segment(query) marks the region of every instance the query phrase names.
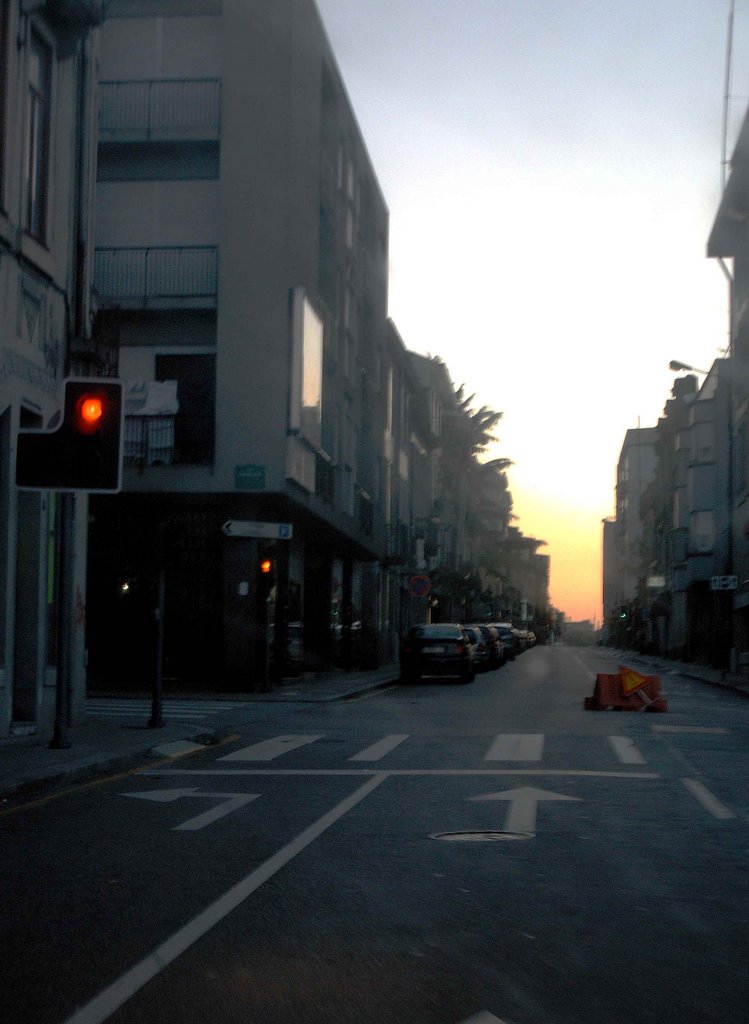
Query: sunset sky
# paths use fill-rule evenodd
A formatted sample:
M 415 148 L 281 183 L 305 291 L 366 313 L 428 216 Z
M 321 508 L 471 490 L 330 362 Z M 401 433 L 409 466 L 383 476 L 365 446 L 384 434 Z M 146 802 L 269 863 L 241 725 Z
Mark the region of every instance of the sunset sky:
M 317 0 L 390 212 L 390 313 L 409 349 L 443 357 L 456 383 L 476 393 L 476 404 L 503 411 L 496 452 L 513 460 L 509 475 L 519 529 L 549 542 L 552 602 L 572 619 L 601 618 L 601 519 L 614 513 L 615 466 L 627 428 L 655 425 L 673 385 L 672 358 L 706 369 L 728 344 L 728 293 L 724 275 L 704 251 L 721 193 L 721 143 L 729 0 Z M 749 101 L 749 0 L 736 0 L 728 154 Z

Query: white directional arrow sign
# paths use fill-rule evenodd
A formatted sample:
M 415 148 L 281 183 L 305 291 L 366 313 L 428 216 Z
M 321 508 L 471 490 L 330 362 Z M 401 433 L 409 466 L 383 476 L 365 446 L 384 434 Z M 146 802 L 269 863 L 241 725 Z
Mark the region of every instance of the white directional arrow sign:
M 473 801 L 509 801 L 510 805 L 507 812 L 504 824 L 504 830 L 509 833 L 532 833 L 535 829 L 537 806 L 540 801 L 578 801 L 578 798 L 530 787 L 522 787 L 515 789 L 496 793 L 492 793 L 470 798 Z
M 123 795 L 150 801 L 167 803 L 175 801 L 184 797 L 196 797 L 221 800 L 221 803 L 205 812 L 192 818 L 173 828 L 172 830 L 193 831 L 199 830 L 211 824 L 220 818 L 229 814 L 260 796 L 260 794 L 243 794 L 219 792 L 203 792 L 196 788 L 188 789 L 173 789 L 121 794 Z

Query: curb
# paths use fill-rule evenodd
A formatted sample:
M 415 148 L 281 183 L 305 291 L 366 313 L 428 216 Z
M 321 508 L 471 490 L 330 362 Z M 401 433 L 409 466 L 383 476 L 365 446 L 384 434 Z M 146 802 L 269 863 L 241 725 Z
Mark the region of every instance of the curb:
M 221 736 L 201 731 L 181 739 L 172 739 L 161 745 L 152 745 L 152 741 L 146 746 L 123 753 L 108 755 L 92 754 L 66 765 L 58 765 L 29 772 L 28 776 L 16 782 L 4 783 L 0 780 L 0 798 L 28 795 L 54 784 L 65 781 L 76 782 L 125 771 L 135 763 L 149 757 L 157 759 L 173 761 L 181 757 L 220 742 Z M 167 751 L 169 747 L 174 748 L 172 752 Z

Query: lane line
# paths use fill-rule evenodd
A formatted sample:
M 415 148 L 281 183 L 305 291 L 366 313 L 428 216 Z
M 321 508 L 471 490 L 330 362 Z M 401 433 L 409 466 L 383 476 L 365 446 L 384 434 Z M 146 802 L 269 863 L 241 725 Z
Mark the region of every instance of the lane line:
M 584 663 L 577 655 L 571 654 L 572 660 L 576 661 L 582 670 L 585 675 L 590 681 L 595 681 L 596 677 L 596 673 L 591 670 L 589 666 Z
M 463 1021 L 462 1024 L 504 1024 L 503 1021 L 487 1011 L 481 1011 L 481 1012 Z
M 283 735 L 245 747 L 218 759 L 222 761 L 270 761 L 302 746 L 310 744 L 325 737 L 323 733 L 317 735 Z
M 737 817 L 729 808 L 722 804 L 706 786 L 697 780 L 685 778 L 680 780 L 686 788 L 709 813 L 717 819 L 729 819 Z
M 388 778 L 387 773 L 379 773 L 371 778 L 354 792 L 220 897 L 137 964 L 118 978 L 83 1007 L 75 1011 L 64 1024 L 101 1024 L 134 995 L 244 901 L 329 828 L 356 806 Z
M 647 764 L 646 760 L 631 738 L 624 736 L 610 736 L 606 738 L 620 762 L 626 764 Z
M 409 738 L 409 734 L 391 734 L 348 759 L 355 762 L 364 761 L 375 761 L 379 760 Z
M 677 725 L 670 725 L 652 724 L 651 729 L 658 732 L 683 733 L 723 734 L 727 734 L 728 730 L 722 727 L 681 726 Z
M 388 769 L 385 774 L 396 777 L 501 777 L 505 776 L 540 777 L 590 777 L 652 780 L 663 778 L 657 773 L 616 771 L 529 769 Z M 376 773 L 375 769 L 238 769 L 199 769 L 195 770 L 155 769 L 141 770 L 138 774 L 143 777 L 206 776 L 238 777 L 242 776 L 311 777 L 368 776 Z

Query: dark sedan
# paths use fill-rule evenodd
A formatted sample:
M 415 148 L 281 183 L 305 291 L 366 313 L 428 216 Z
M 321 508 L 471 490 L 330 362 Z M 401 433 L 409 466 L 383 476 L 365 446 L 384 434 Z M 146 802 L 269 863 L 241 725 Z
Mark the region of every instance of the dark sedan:
M 478 629 L 482 634 L 488 653 L 488 668 L 493 669 L 499 667 L 506 662 L 504 644 L 495 627 L 484 624 L 477 624 L 472 627 Z
M 465 631 L 458 623 L 426 624 L 414 626 L 409 630 L 401 645 L 400 657 L 401 677 L 404 682 L 418 682 L 422 677 L 454 677 L 465 683 L 471 682 L 475 676 L 475 668 L 471 654 L 470 643 Z

